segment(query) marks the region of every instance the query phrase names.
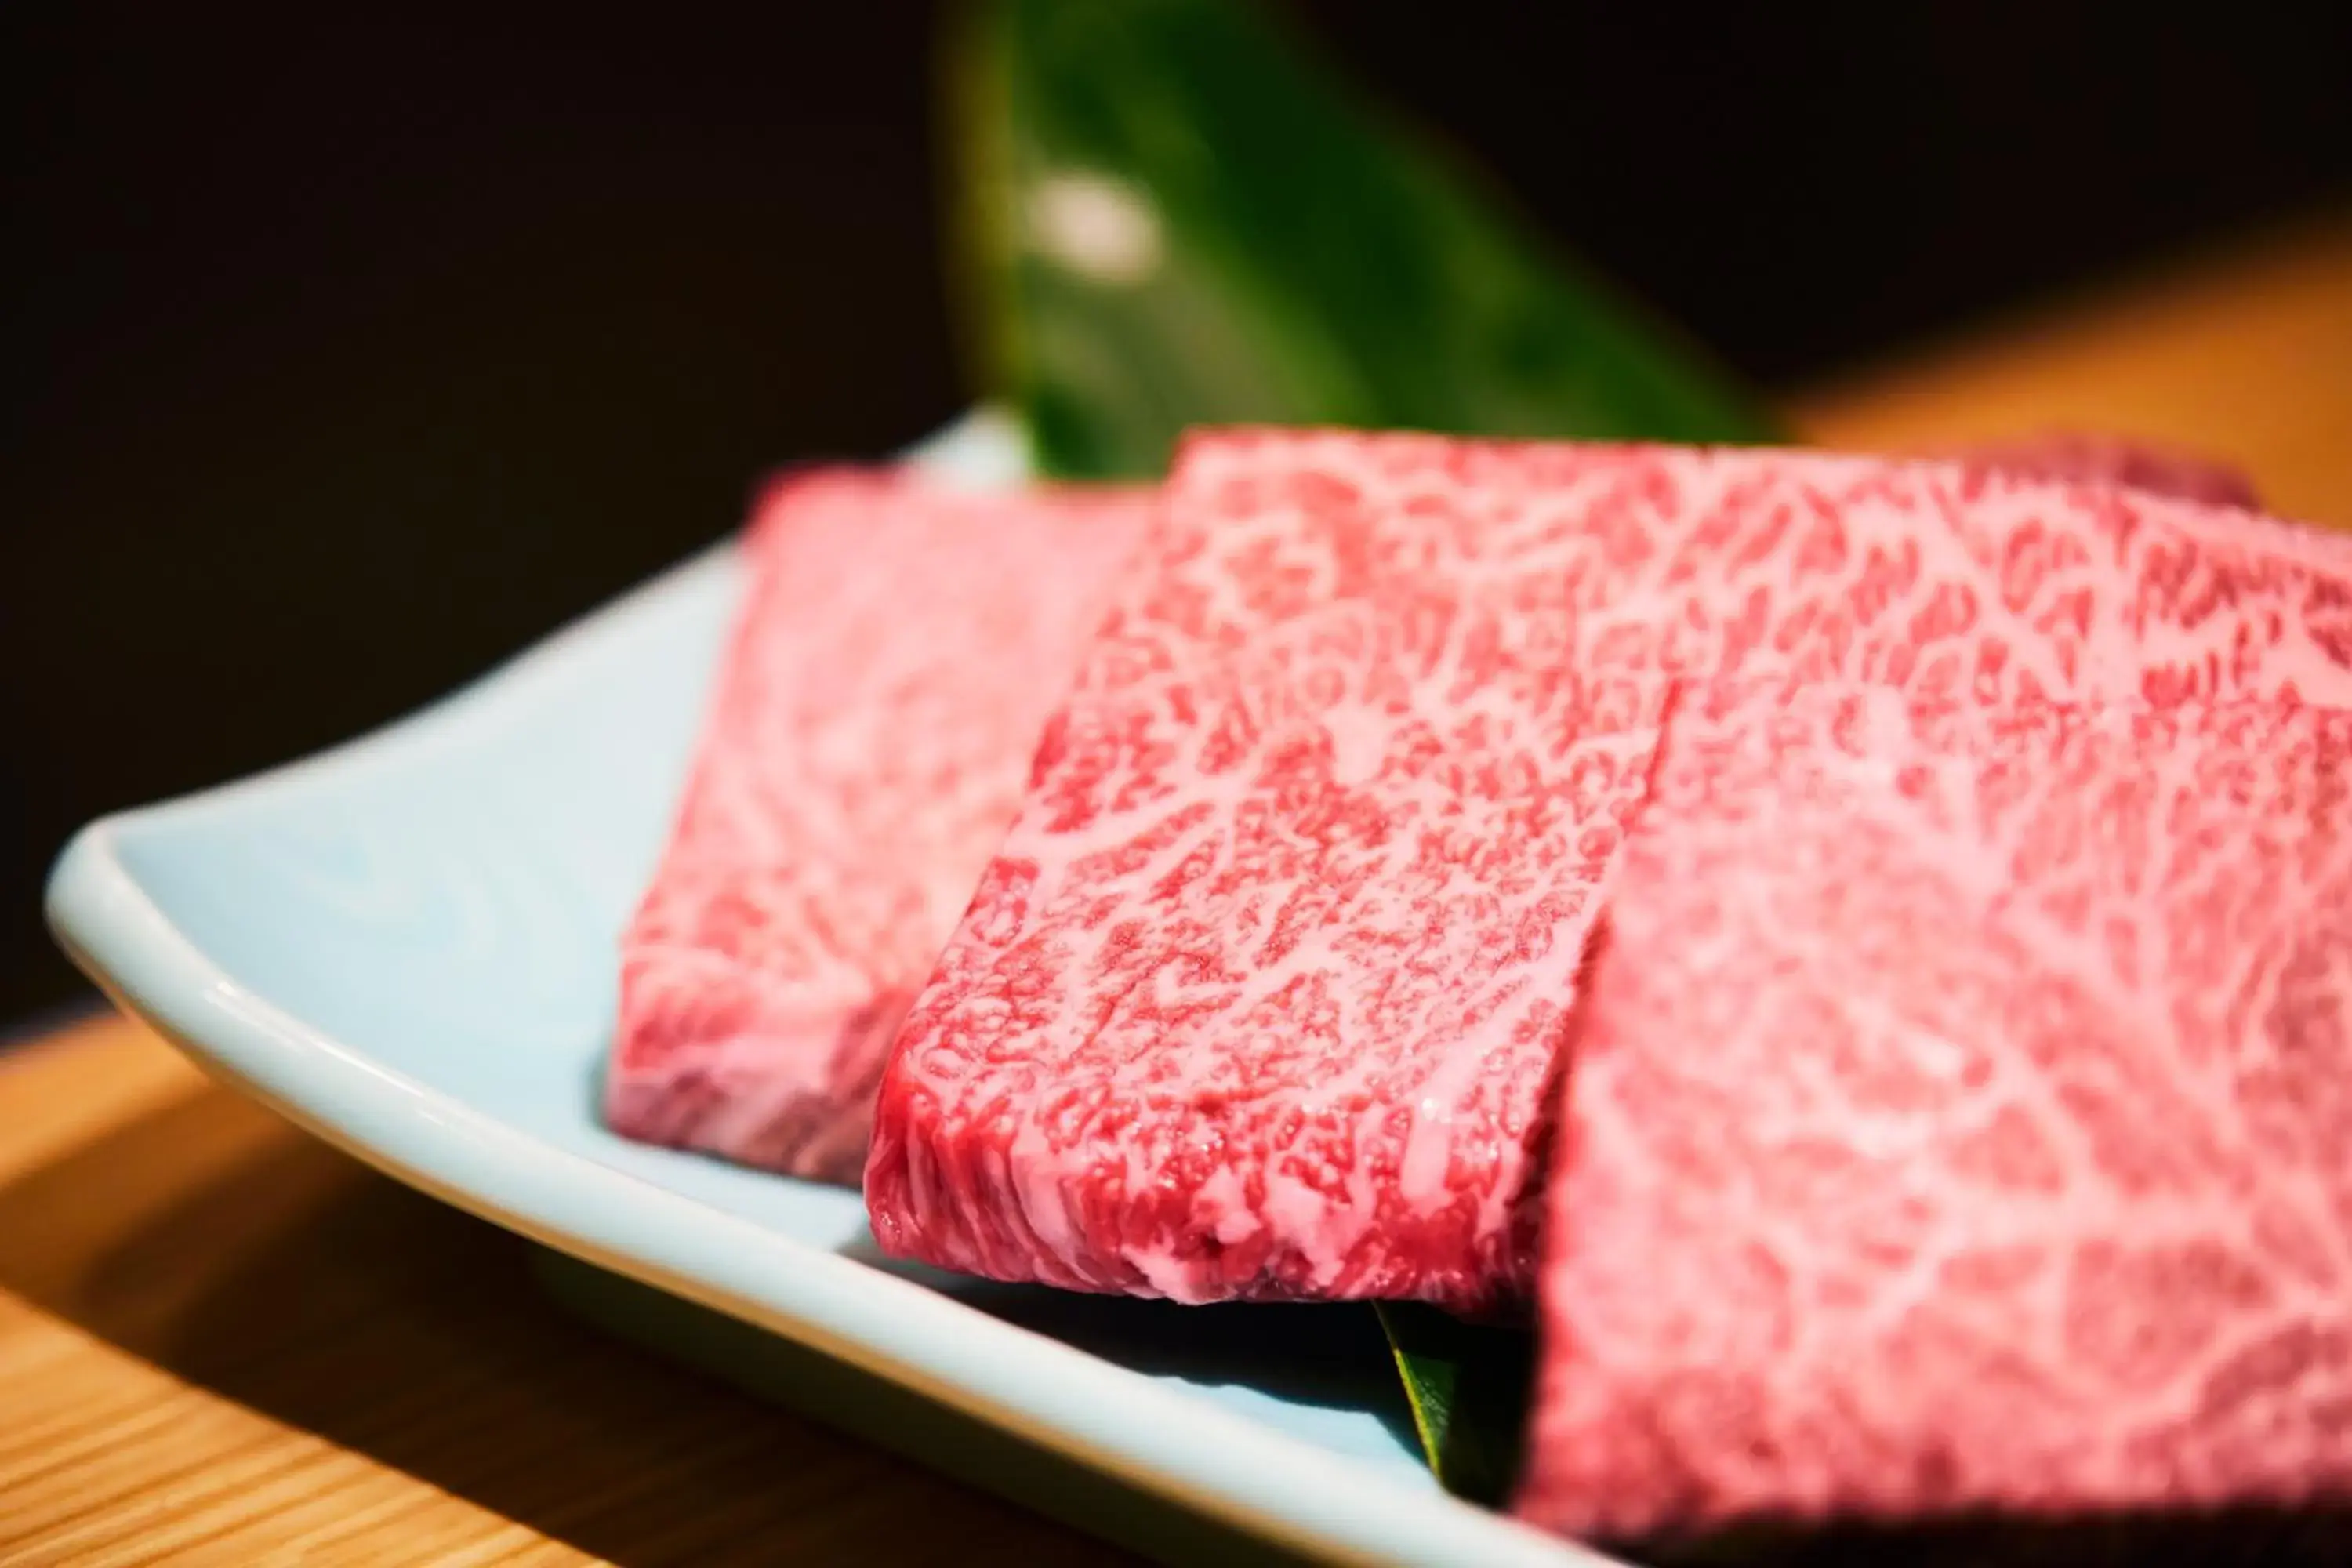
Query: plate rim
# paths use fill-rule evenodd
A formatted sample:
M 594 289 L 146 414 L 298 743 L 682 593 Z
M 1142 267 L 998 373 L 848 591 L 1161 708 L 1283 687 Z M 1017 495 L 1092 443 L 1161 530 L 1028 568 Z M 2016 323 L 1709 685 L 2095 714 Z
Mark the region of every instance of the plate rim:
M 421 709 L 333 747 L 206 790 L 105 816 L 79 829 L 58 858 L 46 886 L 45 912 L 55 940 L 108 996 L 231 1086 L 397 1181 L 541 1244 L 786 1337 L 1244 1532 L 1324 1560 L 1379 1563 L 1612 1564 L 1613 1559 L 1434 1489 L 1393 1487 L 1370 1468 L 871 1267 L 814 1247 L 565 1149 L 390 1068 L 240 984 L 165 914 L 124 860 L 124 838 L 187 826 L 261 795 L 332 786 L 340 776 L 456 740 L 529 703 L 571 653 L 710 574 L 731 569 L 731 537 L 626 591 Z M 917 449 L 1003 438 L 982 410 Z

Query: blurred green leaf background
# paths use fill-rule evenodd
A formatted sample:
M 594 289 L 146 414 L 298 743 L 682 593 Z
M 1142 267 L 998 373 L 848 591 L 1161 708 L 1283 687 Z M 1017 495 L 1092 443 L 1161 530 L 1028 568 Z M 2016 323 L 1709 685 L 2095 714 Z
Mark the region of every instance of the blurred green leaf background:
M 1360 92 L 1266 6 L 1244 0 L 980 0 L 959 13 L 949 47 L 950 127 L 958 215 L 955 281 L 983 387 L 1020 413 L 1043 472 L 1103 479 L 1158 475 L 1186 425 L 1257 422 L 1412 428 L 1470 435 L 1748 442 L 1777 436 L 1760 405 L 1704 351 L 1538 234 L 1497 191 Z

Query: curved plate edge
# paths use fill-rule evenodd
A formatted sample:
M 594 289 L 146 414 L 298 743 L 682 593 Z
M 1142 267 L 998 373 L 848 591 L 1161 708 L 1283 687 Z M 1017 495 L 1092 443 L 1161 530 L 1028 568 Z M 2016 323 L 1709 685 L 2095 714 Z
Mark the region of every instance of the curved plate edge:
M 548 1247 L 800 1342 L 1213 1519 L 1303 1552 L 1364 1563 L 1606 1564 L 1612 1560 L 1440 1493 L 1393 1489 L 1355 1466 L 864 1265 L 795 1242 L 531 1137 L 385 1068 L 241 986 L 169 921 L 122 862 L 119 839 L 257 791 L 289 788 L 439 738 L 527 697 L 534 676 L 606 620 L 725 565 L 720 545 L 575 623 L 439 702 L 339 747 L 215 789 L 100 819 L 75 835 L 54 868 L 44 901 L 50 928 L 68 954 L 113 998 L 214 1073 L 310 1131 L 400 1181 Z M 982 414 L 926 444 L 914 455 L 981 483 L 1007 482 L 1001 437 Z

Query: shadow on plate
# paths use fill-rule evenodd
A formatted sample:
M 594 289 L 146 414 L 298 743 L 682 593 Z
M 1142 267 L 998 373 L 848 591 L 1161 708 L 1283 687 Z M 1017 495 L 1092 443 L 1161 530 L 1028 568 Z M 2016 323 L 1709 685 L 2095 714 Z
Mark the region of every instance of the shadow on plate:
M 1196 1384 L 1249 1388 L 1287 1402 L 1370 1412 L 1407 1452 L 1416 1449 L 1418 1439 L 1376 1314 L 1362 1304 L 1241 1304 L 1192 1307 L 1164 1301 L 1093 1295 L 962 1278 L 888 1258 L 866 1237 L 837 1249 L 840 1255 L 943 1290 L 978 1310 L 1150 1376 L 1176 1376 Z
M 1362 1304 L 1237 1304 L 1202 1308 L 1128 1298 L 1091 1295 L 972 1279 L 887 1255 L 862 1231 L 856 1238 L 833 1249 L 838 1256 L 950 1296 L 961 1303 L 1145 1375 L 1178 1377 L 1201 1386 L 1249 1389 L 1293 1405 L 1315 1405 L 1371 1415 L 1406 1455 L 1419 1453 L 1419 1436 L 1376 1313 Z M 613 1329 L 593 1277 L 602 1274 L 551 1255 L 540 1269 L 563 1303 Z M 674 1322 L 689 1340 L 698 1335 L 691 1320 L 660 1314 L 656 1322 L 634 1309 L 625 1314 L 619 1330 L 657 1353 L 708 1363 L 690 1343 L 669 1343 L 660 1336 Z M 610 1052 L 606 1049 L 584 1077 L 586 1115 L 602 1123 Z M 681 1159 L 720 1161 L 708 1154 L 679 1151 Z M 738 1384 L 731 1361 L 715 1370 Z M 772 1377 L 761 1396 L 782 1397 Z
M 1244 1536 L 814 1351 L 551 1250 L 535 1248 L 534 1266 L 549 1290 L 578 1316 L 618 1336 L 968 1482 L 1161 1562 L 1303 1567 L 1307 1560 Z

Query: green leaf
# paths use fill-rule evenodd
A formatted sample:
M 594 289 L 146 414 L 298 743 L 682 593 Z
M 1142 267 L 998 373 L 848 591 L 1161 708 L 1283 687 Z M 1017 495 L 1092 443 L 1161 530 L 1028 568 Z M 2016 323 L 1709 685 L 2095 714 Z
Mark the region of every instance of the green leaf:
M 1532 1336 L 1522 1328 L 1473 1324 L 1422 1303 L 1380 1303 L 1378 1310 L 1402 1377 L 1425 1457 L 1443 1485 L 1456 1495 L 1494 1507 L 1506 1502 L 1516 1479 L 1533 1373 Z
M 1259 421 L 1420 428 L 1468 434 L 1738 442 L 1776 440 L 1780 433 L 1746 393 L 1697 350 L 1540 238 L 1466 171 L 1363 101 L 1257 4 L 1232 0 L 974 0 L 951 42 L 958 297 L 988 393 L 1020 411 L 1043 472 L 1086 478 L 1151 477 L 1162 471 L 1175 437 L 1188 425 Z

